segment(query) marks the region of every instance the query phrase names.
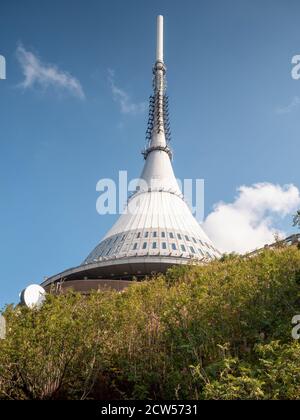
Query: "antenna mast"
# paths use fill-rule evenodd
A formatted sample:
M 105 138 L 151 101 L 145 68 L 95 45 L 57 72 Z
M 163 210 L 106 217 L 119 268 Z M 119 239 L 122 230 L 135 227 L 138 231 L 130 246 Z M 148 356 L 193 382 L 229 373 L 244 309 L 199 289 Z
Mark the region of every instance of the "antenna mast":
M 165 151 L 169 156 L 171 160 L 172 154 L 169 144 L 171 135 L 170 130 L 168 104 L 168 97 L 166 93 L 166 67 L 164 63 L 163 52 L 163 15 L 157 15 L 156 42 L 156 60 L 153 69 L 153 93 L 150 97 L 149 104 L 149 112 L 148 125 L 146 135 L 147 146 L 142 153 L 146 159 L 150 152 L 157 150 Z
M 163 61 L 163 17 L 162 15 L 158 15 L 157 18 L 157 40 L 156 57 L 156 61 L 164 62 Z

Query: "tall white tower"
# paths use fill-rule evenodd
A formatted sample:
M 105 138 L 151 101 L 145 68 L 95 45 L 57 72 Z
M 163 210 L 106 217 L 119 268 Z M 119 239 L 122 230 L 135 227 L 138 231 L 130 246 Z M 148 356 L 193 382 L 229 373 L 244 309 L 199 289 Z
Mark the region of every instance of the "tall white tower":
M 169 145 L 170 137 L 170 131 L 168 115 L 168 98 L 166 92 L 166 67 L 164 63 L 163 48 L 163 16 L 157 16 L 157 36 L 156 59 L 153 69 L 153 92 L 150 97 L 148 126 L 146 134 L 147 144 L 143 154 L 145 161 L 143 170 L 135 192 L 129 199 L 125 211 L 105 236 L 79 267 L 73 268 L 48 279 L 42 286 L 47 286 L 58 281 L 72 282 L 72 287 L 76 283 L 78 290 L 91 283 L 93 288 L 102 283 L 107 284 L 109 278 L 111 282 L 118 280 L 130 280 L 133 276 L 142 278 L 154 272 L 165 272 L 168 267 L 179 264 L 186 264 L 191 261 L 206 261 L 219 257 L 220 253 L 214 246 L 192 214 L 181 193 L 174 174 L 171 161 L 172 155 Z

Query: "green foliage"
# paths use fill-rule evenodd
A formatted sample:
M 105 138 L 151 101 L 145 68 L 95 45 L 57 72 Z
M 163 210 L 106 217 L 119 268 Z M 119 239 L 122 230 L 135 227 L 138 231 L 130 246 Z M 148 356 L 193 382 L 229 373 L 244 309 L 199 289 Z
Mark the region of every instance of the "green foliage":
M 293 219 L 293 225 L 296 226 L 300 227 L 300 210 L 298 210 Z
M 224 359 L 223 364 L 223 368 L 219 374 L 218 379 L 205 384 L 204 395 L 206 399 L 226 399 L 230 400 L 239 399 L 250 400 L 263 399 L 282 399 L 286 400 L 291 399 L 300 399 L 300 344 L 296 342 L 289 344 L 280 344 L 277 340 L 265 345 L 259 345 L 254 349 L 257 357 L 253 359 L 251 363 L 236 359 Z
M 7 339 L 0 341 L 0 399 L 116 398 L 157 399 L 298 399 L 300 394 L 300 345 L 291 338 L 291 318 L 300 311 L 300 252 L 295 246 L 264 251 L 251 259 L 232 255 L 204 266 L 191 265 L 174 267 L 164 276 L 157 276 L 142 283 L 134 284 L 122 293 L 112 292 L 96 292 L 86 297 L 74 293 L 58 296 L 48 296 L 46 302 L 40 310 L 30 310 L 23 307 L 6 307 L 5 315 L 7 322 Z

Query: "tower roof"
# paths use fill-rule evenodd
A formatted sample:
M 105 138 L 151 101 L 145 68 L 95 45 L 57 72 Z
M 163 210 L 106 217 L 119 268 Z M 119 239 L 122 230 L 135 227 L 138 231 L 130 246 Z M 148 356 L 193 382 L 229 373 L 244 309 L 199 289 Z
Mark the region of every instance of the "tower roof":
M 146 146 L 142 153 L 145 160 L 143 169 L 135 191 L 128 201 L 125 211 L 79 267 L 72 268 L 49 279 L 42 284 L 46 286 L 63 278 L 72 280 L 80 278 L 126 278 L 126 276 L 150 274 L 154 271 L 165 271 L 167 267 L 177 264 L 186 264 L 191 260 L 206 261 L 220 256 L 219 252 L 214 246 L 192 214 L 184 199 L 175 177 L 172 165 L 172 154 L 170 146 L 170 127 L 168 113 L 168 97 L 166 93 L 166 68 L 163 55 L 163 16 L 157 16 L 157 36 L 156 59 L 153 69 L 153 92 L 149 100 L 149 115 L 146 136 Z
M 145 163 L 135 192 L 130 198 L 125 211 L 97 246 L 85 260 L 84 264 L 95 262 L 104 258 L 117 258 L 132 255 L 138 256 L 155 255 L 180 257 L 184 259 L 192 257 L 198 259 L 219 257 L 218 252 L 193 216 L 183 197 L 175 177 L 171 162 L 172 156 L 170 145 L 170 134 L 168 112 L 168 98 L 166 92 L 166 68 L 163 55 L 163 16 L 157 16 L 157 40 L 156 59 L 153 69 L 153 91 L 149 101 L 149 112 L 148 125 L 146 134 L 147 144 L 143 152 Z

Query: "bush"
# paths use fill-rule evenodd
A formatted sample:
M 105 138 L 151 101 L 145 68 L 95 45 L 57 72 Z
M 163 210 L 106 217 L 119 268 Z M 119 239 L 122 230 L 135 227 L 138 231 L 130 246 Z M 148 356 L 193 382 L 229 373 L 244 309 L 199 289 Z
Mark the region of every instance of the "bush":
M 7 307 L 4 314 L 7 321 L 7 339 L 0 341 L 0 399 L 74 399 L 95 398 L 177 399 L 296 399 L 300 393 L 299 344 L 291 339 L 291 318 L 299 312 L 300 251 L 295 247 L 263 251 L 260 255 L 249 258 L 234 256 L 202 266 L 181 266 L 172 268 L 166 275 L 157 276 L 142 283 L 133 285 L 123 292 L 94 292 L 89 297 L 73 293 L 57 296 L 47 296 L 46 302 L 40 310 L 30 310 L 24 307 Z

